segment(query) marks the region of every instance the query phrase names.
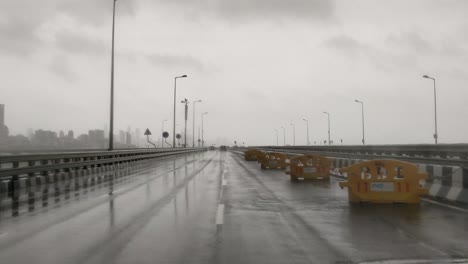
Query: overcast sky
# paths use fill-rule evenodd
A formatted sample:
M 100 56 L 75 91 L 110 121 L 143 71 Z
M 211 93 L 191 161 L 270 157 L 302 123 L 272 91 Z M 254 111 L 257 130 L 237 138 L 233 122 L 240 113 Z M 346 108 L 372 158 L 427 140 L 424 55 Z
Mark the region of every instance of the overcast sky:
M 306 127 L 302 117 L 310 120 L 310 142 L 327 139 L 327 120 L 323 110 L 331 113 L 331 135 L 336 144 L 342 138 L 345 144 L 361 144 L 361 107 L 353 99 L 365 102 L 366 140 L 368 144 L 433 143 L 434 124 L 433 82 L 420 76 L 427 74 L 437 79 L 439 138 L 441 143 L 468 142 L 468 1 L 432 0 L 395 1 L 243 0 L 118 0 L 116 9 L 115 70 L 115 129 L 149 128 L 159 135 L 162 119 L 169 119 L 166 128 L 172 133 L 173 76 L 188 74 L 188 78 L 178 80 L 177 123 L 183 125 L 183 99 L 204 101 L 197 105 L 197 128 L 203 111 L 209 112 L 205 119 L 205 134 L 208 142 L 213 143 L 219 138 L 242 141 L 249 145 L 276 145 L 275 129 L 279 129 L 279 142 L 283 143 L 282 125 L 286 128 L 286 144 L 293 144 L 292 123 L 296 124 L 296 144 L 306 144 Z M 112 9 L 113 0 L 0 0 L 0 103 L 6 104 L 6 122 L 12 134 L 25 133 L 27 129 L 75 130 L 75 134 L 108 127 L 109 109 Z M 192 125 L 192 105 L 190 105 L 189 132 Z

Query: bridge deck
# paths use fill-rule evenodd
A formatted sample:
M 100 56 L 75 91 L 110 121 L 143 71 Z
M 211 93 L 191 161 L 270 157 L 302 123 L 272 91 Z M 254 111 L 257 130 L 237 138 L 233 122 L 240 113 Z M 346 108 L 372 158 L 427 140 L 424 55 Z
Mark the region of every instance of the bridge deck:
M 115 182 L 63 191 L 64 186 L 56 186 L 45 192 L 50 197 L 40 197 L 30 205 L 23 204 L 11 209 L 4 200 L 0 214 L 0 259 L 2 263 L 247 263 L 348 263 L 384 260 L 433 259 L 435 264 L 444 259 L 468 257 L 468 213 L 423 201 L 419 206 L 397 205 L 353 205 L 348 204 L 347 191 L 338 187 L 338 179 L 333 178 L 328 182 L 305 182 L 291 183 L 283 171 L 261 170 L 256 162 L 245 162 L 241 156 L 232 152 L 217 152 L 213 151 L 156 161 L 143 170 Z

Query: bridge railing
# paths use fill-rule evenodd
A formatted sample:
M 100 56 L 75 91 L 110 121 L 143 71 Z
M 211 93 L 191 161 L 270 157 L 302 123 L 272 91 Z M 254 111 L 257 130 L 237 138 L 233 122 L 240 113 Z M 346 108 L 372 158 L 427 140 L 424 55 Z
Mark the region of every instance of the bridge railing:
M 324 153 L 336 155 L 359 155 L 363 157 L 380 157 L 384 156 L 395 157 L 400 157 L 412 160 L 432 160 L 436 159 L 443 162 L 462 163 L 468 162 L 468 144 L 442 144 L 438 145 L 371 145 L 365 146 L 361 145 L 339 146 L 261 146 L 260 149 L 274 149 L 293 152 L 296 151 L 305 152 Z
M 57 153 L 30 154 L 8 155 L 0 155 L 0 181 L 19 179 L 19 177 L 32 177 L 38 175 L 47 175 L 51 173 L 56 173 L 67 172 L 90 168 L 135 161 L 191 153 L 204 150 L 204 148 L 172 148 L 168 149 L 150 149 L 128 150 L 104 151 L 61 152 Z

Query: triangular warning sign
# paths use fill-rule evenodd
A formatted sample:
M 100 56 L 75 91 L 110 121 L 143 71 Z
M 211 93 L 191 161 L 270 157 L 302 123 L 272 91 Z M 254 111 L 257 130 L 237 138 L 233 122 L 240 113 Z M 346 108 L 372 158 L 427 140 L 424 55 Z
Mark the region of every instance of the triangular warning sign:
M 148 128 L 147 128 L 144 134 L 144 135 L 149 136 L 147 135 L 152 135 L 152 134 Z

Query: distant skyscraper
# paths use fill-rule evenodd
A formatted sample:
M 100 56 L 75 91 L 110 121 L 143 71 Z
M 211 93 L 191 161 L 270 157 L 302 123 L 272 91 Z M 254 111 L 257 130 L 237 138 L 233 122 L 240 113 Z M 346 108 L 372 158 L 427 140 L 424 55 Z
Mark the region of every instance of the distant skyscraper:
M 5 124 L 5 108 L 4 104 L 0 104 L 0 145 L 4 145 L 8 139 L 9 131 L 8 127 Z
M 132 133 L 128 132 L 126 134 L 126 142 L 125 142 L 127 145 L 131 145 L 132 144 L 131 139 L 131 134 Z
M 125 144 L 126 142 L 126 133 L 122 130 L 120 130 L 119 133 L 119 141 L 121 144 Z
M 140 129 L 138 127 L 135 132 L 135 145 L 138 147 L 140 147 L 141 133 Z
M 69 130 L 68 133 L 68 135 L 67 135 L 69 139 L 74 139 L 74 134 L 73 130 Z
M 108 127 L 106 124 L 104 127 L 104 132 L 105 138 L 108 138 L 109 136 L 109 132 Z
M 0 127 L 4 127 L 5 123 L 4 124 L 5 119 L 4 121 L 5 112 L 5 108 L 4 104 L 0 104 Z

